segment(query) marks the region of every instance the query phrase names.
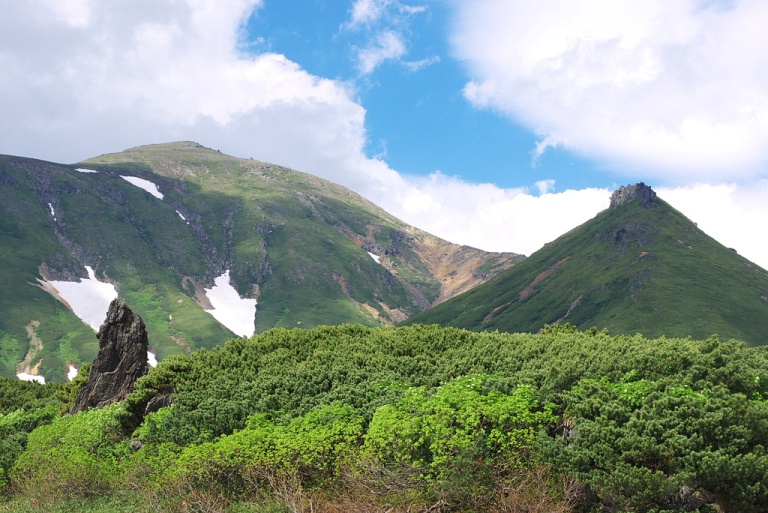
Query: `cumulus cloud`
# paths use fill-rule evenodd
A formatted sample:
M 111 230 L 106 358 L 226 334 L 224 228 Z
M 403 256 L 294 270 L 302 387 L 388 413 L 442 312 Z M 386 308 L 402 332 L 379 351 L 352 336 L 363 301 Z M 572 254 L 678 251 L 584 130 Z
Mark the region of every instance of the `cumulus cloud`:
M 379 65 L 389 60 L 400 62 L 412 71 L 417 71 L 426 66 L 439 62 L 439 57 L 435 56 L 417 61 L 403 61 L 402 58 L 408 53 L 408 39 L 407 35 L 410 19 L 413 15 L 427 11 L 427 6 L 413 6 L 394 0 L 356 0 L 351 8 L 349 21 L 342 25 L 342 29 L 349 31 L 356 31 L 365 30 L 368 34 L 366 43 L 356 51 L 357 67 L 361 75 L 371 75 Z
M 768 225 L 768 206 L 765 201 L 768 196 L 768 180 L 762 179 L 747 186 L 731 183 L 714 185 L 700 183 L 686 186 L 671 188 L 660 187 L 656 190 L 659 195 L 693 221 L 705 232 L 722 244 L 733 249 L 746 258 L 768 270 L 768 239 L 762 235 L 761 229 Z
M 351 11 L 350 19 L 346 26 L 348 28 L 355 28 L 375 23 L 384 15 L 385 9 L 391 2 L 384 0 L 357 0 L 353 5 Z
M 768 31 L 761 29 L 768 18 L 768 3 L 757 0 L 718 2 L 695 0 L 667 1 L 595 0 L 478 0 L 471 2 L 454 2 L 452 42 L 455 55 L 465 63 L 472 80 L 466 85 L 465 96 L 475 105 L 496 110 L 533 129 L 542 139 L 536 155 L 554 145 L 563 146 L 623 172 L 630 170 L 669 181 L 739 179 L 766 175 L 768 147 L 768 54 L 760 49 L 768 48 Z
M 382 63 L 387 60 L 398 59 L 402 57 L 406 52 L 406 48 L 401 35 L 391 30 L 387 30 L 379 33 L 371 45 L 359 51 L 358 58 L 358 68 L 362 74 L 370 74 Z
M 350 20 L 343 26 L 353 29 L 363 26 L 371 26 L 387 18 L 392 22 L 399 24 L 403 18 L 408 16 L 426 11 L 427 7 L 422 5 L 418 6 L 414 6 L 402 3 L 396 0 L 356 0 L 354 3 L 350 12 Z
M 567 231 L 590 219 L 600 211 L 608 207 L 611 190 L 592 188 L 554 192 L 555 184 L 553 180 L 544 180 L 536 183 L 532 191 L 528 188 L 502 188 L 491 183 L 475 184 L 436 171 L 426 177 L 411 177 L 392 194 L 379 195 L 377 202 L 402 219 L 450 241 L 492 251 L 511 251 L 524 254 L 530 254 Z
M 317 173 L 337 172 L 353 183 L 361 163 L 375 167 L 363 157 L 365 109 L 355 100 L 351 85 L 311 75 L 283 56 L 272 53 L 249 55 L 239 51 L 241 24 L 260 3 L 256 0 L 234 0 L 224 3 L 211 0 L 157 1 L 110 3 L 71 0 L 67 3 L 42 0 L 10 3 L 0 21 L 0 63 L 5 71 L 0 79 L 0 103 L 4 114 L 0 120 L 0 152 L 71 162 L 137 145 L 189 138 L 239 156 L 250 156 Z

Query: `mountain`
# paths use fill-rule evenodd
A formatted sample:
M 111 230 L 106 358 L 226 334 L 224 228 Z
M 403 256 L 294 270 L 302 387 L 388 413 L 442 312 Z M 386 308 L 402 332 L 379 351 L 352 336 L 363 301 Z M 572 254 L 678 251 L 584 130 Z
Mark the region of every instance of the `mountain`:
M 614 192 L 608 209 L 534 253 L 523 262 L 470 291 L 408 319 L 404 324 L 433 323 L 482 331 L 536 332 L 547 324 L 567 322 L 584 329 L 595 327 L 617 334 L 643 334 L 648 337 L 684 337 L 705 338 L 713 334 L 742 340 L 751 345 L 768 344 L 768 272 L 715 241 L 679 212 L 658 197 L 651 188 L 641 183 Z
M 346 188 L 310 175 L 263 162 L 234 158 L 190 141 L 133 148 L 121 153 L 105 155 L 71 166 L 18 157 L 0 155 L 0 375 L 29 374 L 60 381 L 83 361 L 93 360 L 99 347 L 94 332 L 103 320 L 109 301 L 118 295 L 146 322 L 152 355 L 162 358 L 175 353 L 216 346 L 231 338 L 278 327 L 312 327 L 322 324 L 359 323 L 370 326 L 392 324 L 469 289 L 523 259 L 513 253 L 490 253 L 447 242 L 406 224 Z

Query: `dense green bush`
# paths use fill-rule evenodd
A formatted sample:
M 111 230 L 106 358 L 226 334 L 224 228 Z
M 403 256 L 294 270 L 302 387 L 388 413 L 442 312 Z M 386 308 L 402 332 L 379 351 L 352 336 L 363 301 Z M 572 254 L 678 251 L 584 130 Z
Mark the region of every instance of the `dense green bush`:
M 497 462 L 513 466 L 521 465 L 539 427 L 554 423 L 557 419 L 551 412 L 551 406 L 541 410 L 533 388 L 522 385 L 510 395 L 487 389 L 488 375 L 469 375 L 451 381 L 442 386 L 429 390 L 425 387 L 411 388 L 397 404 L 381 406 L 374 415 L 366 435 L 362 453 L 386 465 L 398 466 L 405 463 L 421 471 L 423 476 L 433 480 L 450 482 L 458 473 L 470 478 L 484 473 L 485 468 Z
M 711 501 L 713 496 L 730 511 L 766 511 L 768 474 L 768 354 L 764 348 L 748 348 L 736 341 L 619 337 L 595 330 L 580 332 L 567 325 L 547 328 L 540 334 L 475 333 L 432 326 L 377 328 L 348 325 L 304 330 L 273 330 L 247 340 L 232 340 L 223 347 L 168 358 L 138 382 L 135 390 L 122 404 L 58 419 L 31 432 L 25 449 L 8 437 L 9 453 L 23 451 L 7 474 L 16 490 L 53 489 L 71 498 L 133 490 L 143 508 L 185 511 L 225 508 L 244 500 L 302 509 L 297 505 L 332 501 L 336 510 L 355 509 L 355 500 L 367 503 L 366 508 L 403 510 L 433 507 L 442 511 L 531 511 L 536 500 L 553 510 L 691 510 L 693 491 Z M 171 397 L 173 404 L 145 416 L 145 406 L 157 397 Z M 32 414 L 7 417 L 9 424 Z
M 57 418 L 52 423 L 41 426 L 29 434 L 26 448 L 16 462 L 14 472 L 25 493 L 34 497 L 48 498 L 53 497 L 65 499 L 98 496 L 106 493 L 113 489 L 117 478 L 120 455 L 126 451 L 127 445 L 121 441 L 115 414 L 124 407 L 120 404 L 114 404 L 101 409 L 93 409 L 76 414 Z

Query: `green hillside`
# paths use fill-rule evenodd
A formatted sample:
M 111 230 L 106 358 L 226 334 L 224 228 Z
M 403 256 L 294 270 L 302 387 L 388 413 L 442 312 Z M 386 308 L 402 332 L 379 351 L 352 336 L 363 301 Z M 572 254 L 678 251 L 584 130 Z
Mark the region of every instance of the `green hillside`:
M 715 241 L 670 205 L 658 198 L 648 204 L 638 200 L 608 209 L 534 253 L 522 263 L 468 292 L 408 319 L 405 323 L 436 323 L 475 330 L 488 330 L 536 332 L 549 323 L 568 322 L 584 329 L 594 326 L 614 333 L 703 338 L 715 333 L 725 338 L 737 338 L 753 345 L 768 344 L 768 272 Z
M 254 324 L 257 333 L 274 327 L 312 326 L 350 322 L 373 326 L 392 324 L 473 286 L 523 258 L 510 253 L 490 253 L 449 243 L 403 223 L 351 191 L 317 177 L 262 162 L 231 157 L 190 142 L 139 147 L 121 153 L 105 155 L 73 166 L 0 155 L 0 370 L 0 375 L 13 376 L 22 368 L 51 380 L 64 380 L 69 365 L 93 360 L 98 345 L 93 330 L 40 286 L 43 280 L 76 281 L 86 277 L 85 265 L 92 267 L 99 281 L 113 283 L 119 294 L 147 323 L 151 349 L 160 360 L 172 354 L 217 346 L 236 335 L 204 310 L 212 308 L 204 294 L 226 270 L 239 296 L 258 300 Z M 149 181 L 161 192 L 162 199 L 120 177 L 136 177 Z M 453 275 L 443 270 L 451 259 L 464 262 Z
M 583 332 L 561 325 L 538 334 L 479 333 L 435 326 L 369 328 L 354 324 L 313 329 L 271 330 L 253 338 L 232 340 L 222 347 L 169 357 L 142 379 L 124 402 L 62 417 L 80 383 L 37 385 L 0 378 L 0 511 L 317 512 L 366 511 L 515 512 L 723 511 L 768 512 L 768 455 L 764 446 L 768 431 L 768 356 L 764 347 L 748 347 L 736 341 L 614 336 L 594 330 Z M 154 397 L 170 397 L 171 406 L 150 408 Z

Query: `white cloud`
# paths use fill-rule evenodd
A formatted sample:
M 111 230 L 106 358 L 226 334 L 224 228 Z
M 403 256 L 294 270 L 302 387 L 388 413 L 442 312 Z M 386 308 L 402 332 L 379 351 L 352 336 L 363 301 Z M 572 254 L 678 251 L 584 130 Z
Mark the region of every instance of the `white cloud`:
M 361 73 L 365 75 L 372 73 L 379 65 L 388 60 L 400 59 L 406 52 L 405 44 L 400 34 L 388 30 L 379 33 L 371 45 L 361 50 L 358 55 L 358 68 Z
M 555 180 L 549 179 L 544 180 L 540 180 L 535 184 L 538 190 L 540 196 L 548 193 L 554 189 L 555 184 Z
M 768 60 L 763 49 L 768 48 L 768 3 L 758 0 L 722 2 L 647 0 L 540 0 L 478 0 L 471 2 L 452 2 L 455 7 L 452 40 L 456 56 L 465 62 L 471 77 L 464 95 L 477 106 L 495 109 L 534 129 L 545 143 L 536 153 L 556 143 L 625 172 L 629 169 L 664 179 L 712 181 L 765 176 L 768 159 Z
M 403 64 L 405 66 L 412 72 L 416 72 L 424 68 L 440 62 L 441 60 L 439 56 L 434 56 L 427 58 L 416 61 L 404 61 Z
M 354 3 L 350 12 L 350 19 L 343 27 L 349 29 L 357 29 L 364 26 L 369 27 L 378 23 L 385 19 L 396 24 L 402 22 L 402 18 L 415 14 L 421 13 L 427 10 L 427 6 L 413 6 L 402 3 L 396 0 L 356 0 Z
M 0 152 L 71 162 L 109 151 L 118 151 L 135 145 L 183 139 L 196 139 L 236 155 L 252 156 L 315 172 L 325 171 L 324 166 L 337 166 L 339 155 L 359 155 L 365 143 L 364 113 L 348 84 L 313 76 L 283 56 L 271 53 L 249 56 L 237 52 L 241 23 L 260 1 L 146 1 L 127 4 L 91 2 L 86 16 L 78 16 L 76 23 L 48 5 L 58 4 L 41 1 L 12 3 L 0 20 L 0 63 L 5 71 L 0 79 L 0 105 L 4 114 L 0 120 Z
M 427 6 L 413 6 L 402 3 L 396 0 L 356 0 L 350 12 L 350 20 L 342 25 L 342 29 L 349 31 L 358 31 L 364 28 L 367 33 L 366 43 L 356 50 L 357 68 L 362 75 L 368 75 L 374 72 L 378 66 L 388 60 L 392 60 L 400 62 L 412 71 L 417 71 L 426 66 L 439 62 L 439 57 L 435 56 L 417 61 L 403 61 L 402 58 L 408 53 L 408 38 L 407 34 L 410 19 L 413 15 L 427 11 Z
M 377 22 L 383 15 L 387 6 L 392 1 L 384 0 L 357 0 L 353 5 L 351 12 L 350 20 L 346 26 L 349 28 L 355 28 Z
M 715 185 L 707 184 L 698 184 L 674 188 L 657 188 L 657 194 L 697 224 L 699 228 L 725 246 L 733 248 L 741 255 L 768 270 L 768 240 L 763 234 L 763 228 L 768 225 L 768 180 L 763 179 L 746 185 L 740 185 L 729 183 Z
M 544 180 L 536 183 L 534 187 L 538 195 L 531 194 L 527 188 L 504 189 L 492 184 L 472 184 L 458 178 L 436 172 L 425 178 L 410 178 L 394 193 L 378 195 L 374 200 L 401 219 L 453 242 L 492 251 L 511 251 L 528 255 L 567 231 L 592 218 L 598 212 L 608 207 L 611 190 L 593 188 L 553 193 L 554 180 Z

